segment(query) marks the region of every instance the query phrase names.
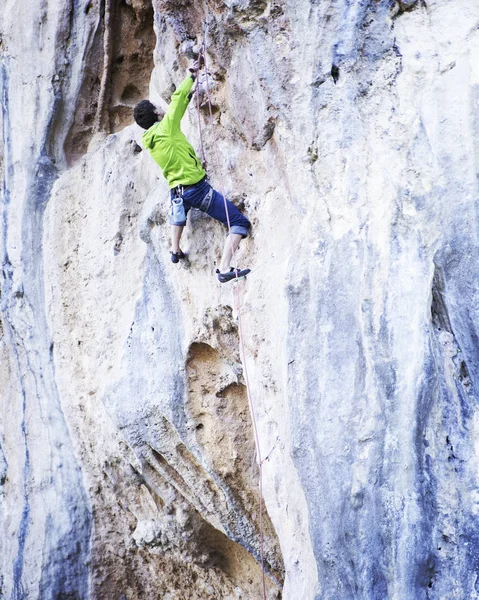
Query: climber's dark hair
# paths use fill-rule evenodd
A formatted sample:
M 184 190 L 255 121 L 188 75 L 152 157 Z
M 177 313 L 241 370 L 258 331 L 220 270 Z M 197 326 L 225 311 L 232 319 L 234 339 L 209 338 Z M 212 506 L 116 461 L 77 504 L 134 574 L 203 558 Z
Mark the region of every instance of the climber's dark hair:
M 143 100 L 134 107 L 133 115 L 136 122 L 139 126 L 146 130 L 148 129 L 158 121 L 158 116 L 156 112 L 156 107 L 148 100 Z

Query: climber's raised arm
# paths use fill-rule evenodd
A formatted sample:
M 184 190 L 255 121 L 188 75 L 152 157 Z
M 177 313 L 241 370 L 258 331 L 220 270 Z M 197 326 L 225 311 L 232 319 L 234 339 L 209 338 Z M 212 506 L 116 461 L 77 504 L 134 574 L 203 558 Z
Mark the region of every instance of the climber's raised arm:
M 172 130 L 179 129 L 181 120 L 184 115 L 191 98 L 190 92 L 194 82 L 194 76 L 190 73 L 179 85 L 171 97 L 170 103 L 163 119 L 165 129 Z
M 181 120 L 183 117 L 193 94 L 192 89 L 198 71 L 203 63 L 203 58 L 201 54 L 199 57 L 189 69 L 189 75 L 181 82 L 176 90 L 171 97 L 170 103 L 163 119 L 165 128 L 172 130 L 179 129 Z

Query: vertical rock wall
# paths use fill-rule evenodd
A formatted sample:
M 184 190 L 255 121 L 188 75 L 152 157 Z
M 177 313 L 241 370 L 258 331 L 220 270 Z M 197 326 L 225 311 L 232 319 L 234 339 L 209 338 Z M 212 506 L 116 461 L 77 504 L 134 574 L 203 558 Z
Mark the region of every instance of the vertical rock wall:
M 3 183 L 1 222 L 0 420 L 0 597 L 11 599 L 261 598 L 258 469 L 245 375 L 247 370 L 263 460 L 264 547 L 268 599 L 479 598 L 478 554 L 478 385 L 477 188 L 479 9 L 472 0 L 376 0 L 177 2 L 170 0 L 87 0 L 26 5 L 20 0 L 7 0 L 0 19 L 2 130 L 0 165 Z M 203 95 L 200 113 L 211 182 L 245 210 L 253 225 L 251 238 L 241 244 L 239 263 L 255 267 L 248 280 L 221 287 L 213 277 L 225 234 L 221 226 L 201 214 L 192 214 L 184 235 L 188 261 L 173 266 L 168 257 L 168 189 L 152 159 L 140 147 L 141 131 L 131 120 L 131 107 L 144 96 L 163 104 L 183 77 L 205 25 L 214 114 L 210 122 Z M 199 148 L 198 115 L 193 102 L 183 121 L 183 131 Z M 240 355 L 238 316 L 244 333 L 244 356 Z

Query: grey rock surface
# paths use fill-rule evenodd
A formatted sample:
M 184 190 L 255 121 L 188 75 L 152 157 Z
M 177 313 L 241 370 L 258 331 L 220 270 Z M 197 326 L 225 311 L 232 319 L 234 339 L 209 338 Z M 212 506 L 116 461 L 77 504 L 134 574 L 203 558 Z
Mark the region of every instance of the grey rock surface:
M 26 2 L 7 0 L 0 16 L 1 175 L 0 388 L 0 599 L 250 599 L 263 597 L 261 557 L 262 536 L 267 597 L 292 600 L 479 599 L 479 421 L 476 411 L 479 381 L 478 193 L 479 5 L 471 0 L 182 1 L 164 0 Z M 191 214 L 184 236 L 187 260 L 173 266 L 169 257 L 168 188 L 155 164 L 141 146 L 141 131 L 132 119 L 132 106 L 144 96 L 164 105 L 186 72 L 205 32 L 208 76 L 199 77 L 199 109 L 193 101 L 183 120 L 183 131 L 199 150 L 200 122 L 211 183 L 243 208 L 253 225 L 251 237 L 240 245 L 239 262 L 254 269 L 248 280 L 220 287 L 214 276 L 225 231 L 203 214 Z M 262 467 L 263 527 L 260 523 L 259 461 Z M 208 117 L 207 90 L 212 96 L 213 118 Z

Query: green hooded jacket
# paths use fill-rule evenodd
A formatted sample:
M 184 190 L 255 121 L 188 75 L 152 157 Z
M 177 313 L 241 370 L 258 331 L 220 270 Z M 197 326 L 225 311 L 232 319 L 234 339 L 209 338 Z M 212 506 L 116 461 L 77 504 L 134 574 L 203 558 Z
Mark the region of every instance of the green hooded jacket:
M 190 93 L 193 83 L 192 77 L 188 76 L 178 87 L 172 96 L 168 109 L 163 119 L 152 126 L 142 136 L 143 145 L 148 150 L 155 161 L 160 167 L 171 189 L 180 185 L 191 185 L 197 183 L 205 177 L 206 173 L 192 146 L 181 131 L 180 124 L 190 100 Z

